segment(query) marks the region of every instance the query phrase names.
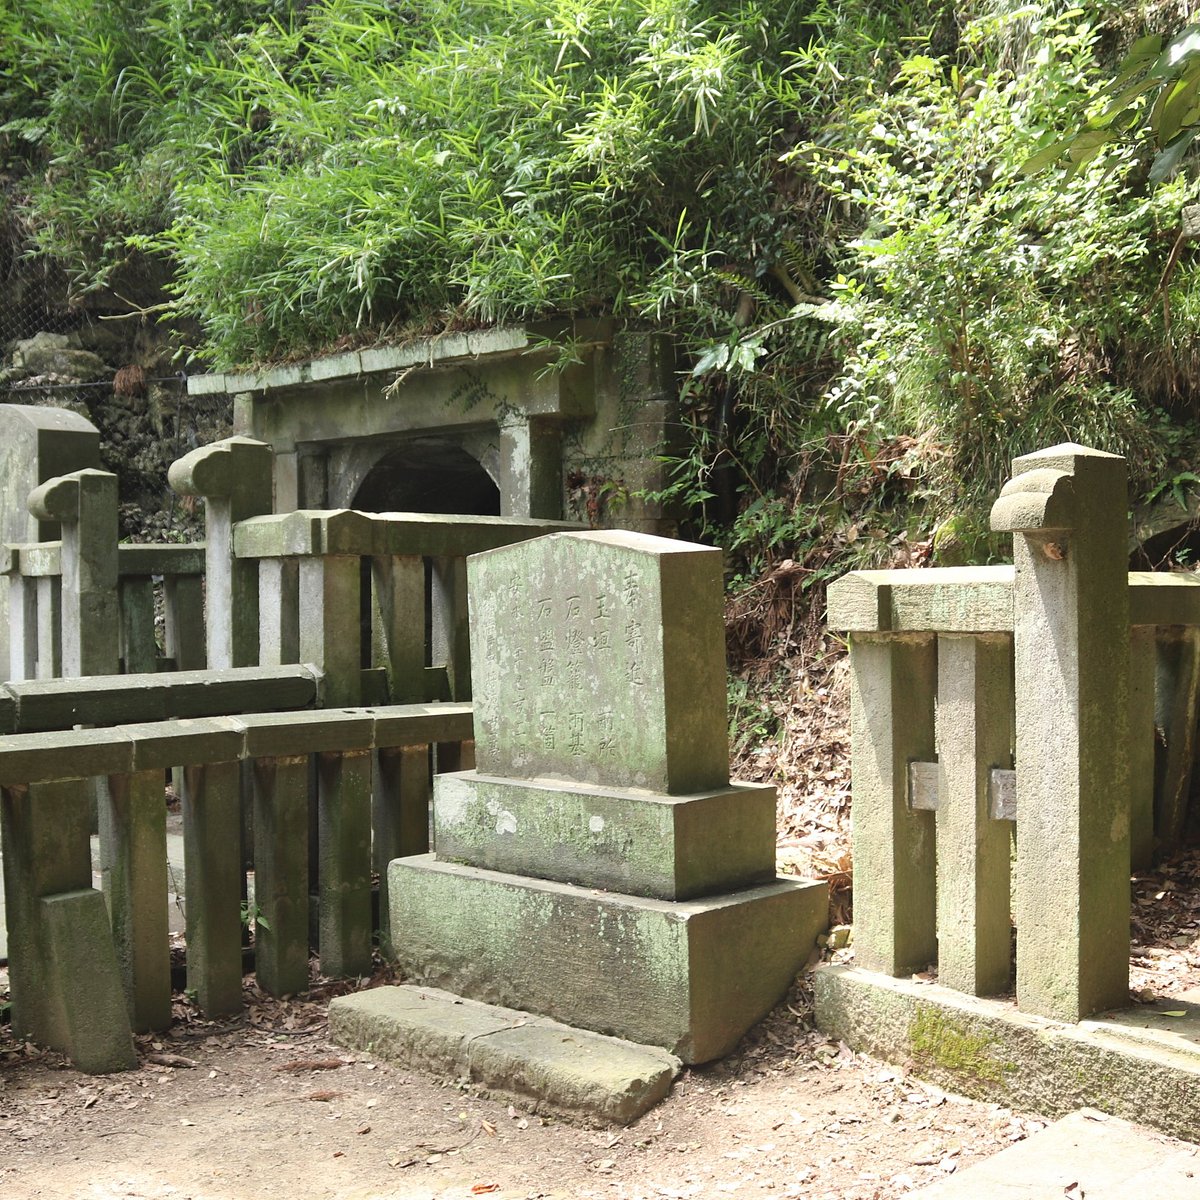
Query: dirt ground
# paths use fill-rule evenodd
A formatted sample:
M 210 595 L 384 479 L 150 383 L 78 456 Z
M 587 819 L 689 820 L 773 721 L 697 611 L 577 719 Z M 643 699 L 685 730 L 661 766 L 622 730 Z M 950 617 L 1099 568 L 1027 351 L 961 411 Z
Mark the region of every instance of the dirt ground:
M 180 997 L 171 1031 L 139 1040 L 139 1070 L 106 1078 L 80 1075 L 57 1056 L 14 1041 L 8 1026 L 0 1026 L 0 1196 L 5 1200 L 242 1200 L 275 1195 L 304 1200 L 461 1200 L 480 1195 L 521 1200 L 655 1200 L 662 1197 L 778 1196 L 803 1200 L 890 1200 L 978 1160 L 1043 1127 L 1035 1117 L 947 1095 L 890 1066 L 850 1052 L 811 1028 L 811 1000 L 802 984 L 723 1063 L 684 1072 L 669 1099 L 628 1130 L 584 1129 L 474 1095 L 457 1081 L 433 1078 L 334 1047 L 325 1036 L 325 1005 L 339 986 L 319 981 L 311 999 L 284 1003 L 267 999 L 248 982 L 246 1013 L 234 1022 L 206 1022 Z M 1200 987 L 1200 851 L 1192 847 L 1134 880 L 1131 982 L 1136 1001 Z
M 268 1001 L 250 989 L 248 1014 L 232 1023 L 207 1023 L 183 1009 L 169 1034 L 139 1040 L 140 1069 L 116 1076 L 88 1077 L 0 1032 L 0 1188 L 4 1200 L 247 1200 L 271 1195 L 310 1200 L 466 1200 L 479 1195 L 536 1200 L 775 1196 L 811 1200 L 879 1200 L 896 1197 L 992 1153 L 1042 1127 L 1038 1120 L 952 1096 L 829 1041 L 811 1029 L 805 991 L 798 987 L 728 1060 L 684 1073 L 665 1103 L 628 1129 L 585 1129 L 472 1094 L 455 1080 L 437 1079 L 338 1049 L 326 1039 L 323 1001 L 287 1005 Z
M 460 1200 L 493 1195 L 503 1200 L 651 1200 L 680 1197 L 784 1197 L 799 1200 L 890 1200 L 943 1177 L 1043 1128 L 1037 1117 L 949 1096 L 900 1070 L 854 1053 L 812 1030 L 810 998 L 801 984 L 723 1063 L 684 1072 L 668 1100 L 627 1130 L 581 1128 L 475 1095 L 457 1080 L 438 1079 L 341 1050 L 327 1041 L 324 1004 L 336 987 L 323 983 L 306 1002 L 271 1002 L 248 984 L 246 1015 L 230 1023 L 205 1022 L 181 999 L 170 1032 L 139 1041 L 140 1068 L 121 1075 L 89 1078 L 69 1068 L 60 1057 L 15 1042 L 7 1025 L 0 1025 L 0 1200 L 246 1200 L 278 1196 L 296 1200 Z M 771 750 L 744 747 L 739 775 L 780 783 L 780 866 L 786 872 L 822 876 L 832 884 L 834 920 L 849 919 L 849 794 L 844 659 L 831 652 L 800 680 L 804 703 L 778 712 L 782 734 Z M 1131 987 L 1138 1002 L 1200 988 L 1200 849 L 1192 847 L 1133 879 Z M 0 970 L 0 999 L 8 985 Z

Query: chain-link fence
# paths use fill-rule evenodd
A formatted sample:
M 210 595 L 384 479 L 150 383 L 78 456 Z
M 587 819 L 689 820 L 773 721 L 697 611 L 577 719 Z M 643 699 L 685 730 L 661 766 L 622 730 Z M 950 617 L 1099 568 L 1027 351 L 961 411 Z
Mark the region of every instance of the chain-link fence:
M 100 312 L 94 296 L 87 305 L 70 301 L 66 277 L 51 261 L 22 257 L 12 245 L 0 247 L 0 403 L 58 407 L 71 410 L 91 421 L 99 429 L 101 465 L 119 475 L 122 535 L 139 540 L 189 540 L 200 535 L 200 515 L 182 504 L 168 487 L 166 475 L 170 463 L 196 447 L 228 435 L 232 419 L 227 397 L 189 397 L 183 373 L 173 371 L 174 345 L 168 332 L 135 312 Z
M 29 338 L 42 331 L 60 333 L 69 331 L 79 326 L 79 314 L 72 312 L 66 301 L 66 281 L 61 272 L 45 260 L 32 260 L 19 256 L 19 247 L 0 248 L 0 349 L 7 351 L 12 342 Z

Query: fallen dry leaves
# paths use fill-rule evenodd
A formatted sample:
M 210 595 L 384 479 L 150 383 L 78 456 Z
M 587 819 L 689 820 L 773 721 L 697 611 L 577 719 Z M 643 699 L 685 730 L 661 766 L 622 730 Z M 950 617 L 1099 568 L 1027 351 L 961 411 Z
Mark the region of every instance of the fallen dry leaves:
M 1179 851 L 1147 872 L 1136 875 L 1133 880 L 1132 940 L 1130 986 L 1135 999 L 1146 1002 L 1200 988 L 1200 849 L 1192 847 Z
M 353 1061 L 352 1059 L 334 1058 L 323 1058 L 321 1059 L 307 1059 L 297 1060 L 274 1067 L 277 1072 L 295 1073 L 314 1071 L 334 1070 L 342 1067 Z

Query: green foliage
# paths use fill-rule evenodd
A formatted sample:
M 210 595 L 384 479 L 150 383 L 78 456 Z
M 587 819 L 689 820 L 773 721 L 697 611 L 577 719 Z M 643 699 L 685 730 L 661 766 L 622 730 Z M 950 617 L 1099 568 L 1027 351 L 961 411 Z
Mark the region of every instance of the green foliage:
M 1018 72 L 998 66 L 994 52 L 1004 24 L 995 19 L 965 27 L 956 62 L 921 54 L 902 63 L 895 85 L 849 111 L 838 139 L 798 150 L 833 196 L 862 214 L 861 233 L 847 243 L 828 312 L 840 322 L 849 350 L 826 401 L 884 434 L 916 433 L 926 445 L 925 497 L 930 516 L 944 520 L 966 501 L 980 523 L 1013 455 L 1068 438 L 1129 455 L 1138 491 L 1149 487 L 1163 468 L 1163 411 L 1189 383 L 1186 362 L 1154 362 L 1149 347 L 1187 345 L 1197 334 L 1193 273 L 1164 277 L 1164 263 L 1188 190 L 1182 179 L 1148 193 L 1137 185 L 1138 156 L 1130 147 L 1112 151 L 1106 163 L 1083 164 L 1069 180 L 1023 173 L 1030 148 L 1066 107 L 1090 102 L 1101 90 L 1105 75 L 1095 59 L 1098 31 L 1073 9 L 1064 14 L 1025 9 L 1031 51 Z
M 242 926 L 247 929 L 256 929 L 260 927 L 270 932 L 271 927 L 268 921 L 263 917 L 261 908 L 254 902 L 243 901 L 240 906 L 240 918 Z
M 305 350 L 356 330 L 488 322 L 600 310 L 668 319 L 679 305 L 708 305 L 707 323 L 721 322 L 715 267 L 753 278 L 769 269 L 796 215 L 776 197 L 777 131 L 783 116 L 775 85 L 784 66 L 776 49 L 799 36 L 799 18 L 789 2 L 746 3 L 733 13 L 691 0 L 479 0 L 475 3 L 317 0 L 291 28 L 269 23 L 239 38 L 232 62 L 205 72 L 222 85 L 210 94 L 209 133 L 176 188 L 176 218 L 168 234 L 147 243 L 175 255 L 181 309 L 201 318 L 222 361 L 233 361 Z
M 1103 153 L 1106 147 L 1135 141 L 1148 136 L 1157 150 L 1147 178 L 1156 184 L 1176 172 L 1200 130 L 1200 25 L 1189 24 L 1171 39 L 1153 33 L 1138 39 L 1122 62 L 1113 81 L 1102 91 L 1103 107 L 1067 137 L 1051 141 L 1023 164 L 1025 172 L 1033 172 L 1061 161 L 1068 176 Z
M 670 330 L 682 350 L 684 421 L 662 498 L 688 510 L 692 531 L 723 543 L 744 575 L 791 558 L 806 588 L 849 561 L 879 562 L 931 539 L 937 554 L 987 557 L 986 507 L 1018 453 L 1068 438 L 1127 454 L 1139 493 L 1190 485 L 1185 457 L 1200 373 L 1200 263 L 1179 229 L 1180 210 L 1197 198 L 1186 169 L 1148 188 L 1145 156 L 1130 134 L 1148 120 L 1169 155 L 1197 121 L 1200 38 L 1191 27 L 1170 43 L 1138 42 L 1115 83 L 1100 50 L 1121 36 L 1100 4 L 952 7 L 922 0 L 479 0 L 0 0 L 0 156 L 11 180 L 2 214 L 32 231 L 34 249 L 68 262 L 80 289 L 107 282 L 132 253 L 156 254 L 172 266 L 177 307 L 205 330 L 204 352 L 221 364 L 320 352 L 339 341 L 600 311 Z M 1071 173 L 1035 172 L 1072 112 L 1092 116 L 1070 147 Z M 555 370 L 578 357 L 564 343 Z
M 212 72 L 236 31 L 278 9 L 274 0 L 0 0 L 0 165 L 26 174 L 18 193 L 25 224 L 33 236 L 33 250 L 53 255 L 70 271 L 80 291 L 104 282 L 129 256 L 128 236 L 162 229 L 168 221 L 175 182 L 190 169 L 195 146 L 204 140 L 205 110 L 219 82 Z
M 1152 501 L 1164 497 L 1170 497 L 1180 509 L 1187 509 L 1188 495 L 1196 484 L 1200 484 L 1200 476 L 1189 470 L 1183 470 L 1166 479 L 1162 480 L 1147 493 L 1147 500 Z
M 778 741 L 782 734 L 775 698 L 761 692 L 745 679 L 732 674 L 728 680 L 727 689 L 728 729 L 731 758 L 738 759 L 755 747 L 760 747 L 771 741 Z

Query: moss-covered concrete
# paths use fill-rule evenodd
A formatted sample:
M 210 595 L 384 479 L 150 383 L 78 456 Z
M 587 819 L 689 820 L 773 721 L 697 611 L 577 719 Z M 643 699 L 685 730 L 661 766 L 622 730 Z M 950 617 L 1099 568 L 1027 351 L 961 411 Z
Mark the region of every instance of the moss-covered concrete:
M 811 952 L 827 918 L 827 885 L 780 880 L 762 887 L 695 901 L 671 902 L 610 893 L 435 861 L 431 855 L 394 860 L 389 869 L 392 938 L 398 963 L 409 978 L 477 999 L 545 1014 L 572 1025 L 667 1049 L 687 1062 L 705 1062 L 730 1052 L 744 1032 L 776 1003 Z
M 1200 1134 L 1200 1010 L 1184 1002 L 1170 1009 L 1185 1016 L 1157 1018 L 1151 1009 L 1127 1010 L 1075 1025 L 1020 1013 L 1011 1001 L 976 998 L 939 986 L 892 978 L 854 967 L 820 967 L 815 974 L 816 1018 L 821 1031 L 854 1047 L 907 1067 L 945 1087 L 979 1099 L 1057 1117 L 1086 1106 L 1150 1126 L 1177 1137 L 1196 1139 Z
M 767 883 L 775 878 L 775 789 L 766 785 L 736 784 L 711 792 L 677 796 L 534 781 L 518 782 L 468 772 L 436 776 L 434 814 L 435 841 L 440 859 L 665 900 L 684 899 Z

